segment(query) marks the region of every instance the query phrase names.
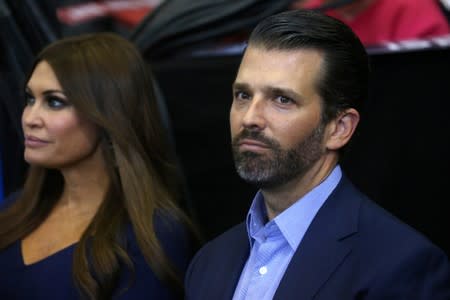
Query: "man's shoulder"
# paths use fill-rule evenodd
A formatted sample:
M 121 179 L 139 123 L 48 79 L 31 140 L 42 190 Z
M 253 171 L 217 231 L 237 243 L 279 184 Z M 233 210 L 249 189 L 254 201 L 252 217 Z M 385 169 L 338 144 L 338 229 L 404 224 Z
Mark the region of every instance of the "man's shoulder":
M 196 254 L 190 264 L 185 280 L 185 284 L 188 295 L 187 299 L 209 299 L 212 294 L 217 295 L 219 289 L 223 289 L 229 283 L 234 284 L 234 280 L 237 280 L 241 270 L 248 256 L 250 246 L 247 234 L 245 223 L 241 223 L 231 228 L 205 244 Z M 229 282 L 223 282 L 224 275 L 231 281 Z M 201 292 L 202 297 L 198 296 Z
M 223 258 L 226 257 L 230 261 L 235 259 L 240 260 L 242 256 L 248 254 L 249 248 L 250 247 L 246 229 L 245 223 L 241 223 L 229 229 L 223 233 L 204 244 L 196 254 L 193 260 L 200 264 L 205 263 L 209 265 L 213 264 L 216 262 L 223 262 Z
M 377 203 L 368 199 L 366 201 L 362 202 L 360 216 L 360 230 L 367 233 L 367 236 L 378 237 L 388 241 L 393 245 L 405 244 L 412 245 L 431 246 L 432 244 L 428 237 L 426 236 L 411 224 L 411 225 L 407 223 Z
M 228 249 L 231 246 L 235 247 L 243 244 L 244 243 L 248 244 L 249 242 L 245 224 L 244 222 L 236 225 L 227 230 L 211 240 L 204 245 L 201 250 L 206 251 L 210 251 L 222 253 Z M 223 246 L 229 246 L 224 248 Z
M 442 256 L 445 252 L 432 242 L 425 234 L 420 231 L 412 224 L 407 223 L 375 201 L 371 199 L 354 187 L 350 182 L 344 184 L 345 195 L 352 197 L 357 204 L 352 208 L 358 207 L 355 220 L 358 234 L 357 242 L 358 248 L 364 253 L 372 253 L 375 260 L 377 256 L 386 258 L 388 256 L 392 258 L 406 257 L 410 255 L 415 255 L 418 253 L 433 253 Z
M 338 196 L 342 200 L 343 196 L 353 206 L 347 206 L 358 210 L 356 219 L 358 235 L 362 243 L 384 245 L 390 248 L 396 246 L 400 246 L 405 245 L 421 247 L 433 247 L 432 241 L 412 225 L 407 223 L 375 201 L 367 196 L 352 184 L 348 178 L 344 178 L 338 190 Z M 352 200 L 347 199 L 352 198 Z

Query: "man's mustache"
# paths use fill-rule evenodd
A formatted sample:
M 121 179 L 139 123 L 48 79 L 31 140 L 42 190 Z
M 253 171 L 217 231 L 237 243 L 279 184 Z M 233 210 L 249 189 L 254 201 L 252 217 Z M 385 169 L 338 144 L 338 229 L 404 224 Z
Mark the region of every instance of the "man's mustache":
M 234 137 L 232 142 L 233 146 L 237 146 L 241 140 L 246 139 L 250 139 L 266 144 L 268 147 L 275 148 L 279 147 L 279 143 L 276 141 L 272 139 L 267 137 L 262 133 L 258 131 L 254 131 L 247 129 L 242 130 L 237 136 Z

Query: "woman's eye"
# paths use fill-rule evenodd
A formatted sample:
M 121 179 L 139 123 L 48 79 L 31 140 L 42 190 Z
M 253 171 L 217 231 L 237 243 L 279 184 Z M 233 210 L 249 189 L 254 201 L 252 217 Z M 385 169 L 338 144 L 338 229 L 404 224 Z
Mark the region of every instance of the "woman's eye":
M 25 93 L 25 105 L 30 106 L 34 104 L 35 102 L 35 98 L 28 93 Z
M 64 100 L 58 97 L 54 96 L 48 96 L 46 99 L 47 104 L 50 108 L 55 109 L 59 109 L 63 108 L 67 106 L 67 102 Z

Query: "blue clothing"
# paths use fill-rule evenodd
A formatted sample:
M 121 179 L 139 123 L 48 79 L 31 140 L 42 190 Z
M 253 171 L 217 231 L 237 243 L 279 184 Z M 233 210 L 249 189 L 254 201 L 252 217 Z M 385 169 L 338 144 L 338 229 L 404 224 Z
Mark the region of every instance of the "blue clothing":
M 21 252 L 21 242 L 18 241 L 0 252 L 0 299 L 23 299 L 44 300 L 59 299 L 70 300 L 81 299 L 78 291 L 75 286 L 72 275 L 72 262 L 75 244 L 63 249 L 56 253 L 42 260 L 30 265 L 24 264 Z M 131 285 L 124 293 L 120 293 L 122 289 L 128 286 L 131 274 L 128 268 L 124 268 L 121 273 L 118 286 L 112 299 L 130 300 L 149 299 L 177 299 L 171 288 L 162 283 L 156 276 L 147 264 L 137 244 L 133 231 L 130 225 L 127 231 L 127 251 L 134 264 L 134 280 Z M 182 272 L 182 277 L 190 259 L 192 251 L 185 230 L 181 226 L 165 222 L 160 218 L 155 218 L 155 227 L 156 233 L 166 253 L 173 262 Z
M 271 300 L 290 261 L 315 215 L 337 185 L 343 175 L 338 165 L 329 176 L 321 183 L 272 220 L 266 223 L 267 218 L 263 195 L 259 191 L 252 202 L 247 218 L 247 231 L 249 236 L 251 252 L 238 283 L 233 299 L 238 300 L 250 299 Z
M 319 210 L 307 230 L 293 257 L 289 263 L 273 297 L 274 300 L 328 300 L 333 299 L 358 300 L 396 300 L 400 299 L 417 300 L 450 300 L 450 261 L 443 251 L 431 243 L 426 237 L 393 216 L 358 191 L 344 175 L 337 186 Z M 240 223 L 206 244 L 195 256 L 191 262 L 185 278 L 186 300 L 228 300 L 232 298 L 244 266 L 250 253 L 249 243 L 245 223 Z
M 2 155 L 2 151 L 1 142 L 0 145 L 0 202 L 1 204 L 4 196 L 3 179 L 3 166 L 2 161 L 3 157 Z

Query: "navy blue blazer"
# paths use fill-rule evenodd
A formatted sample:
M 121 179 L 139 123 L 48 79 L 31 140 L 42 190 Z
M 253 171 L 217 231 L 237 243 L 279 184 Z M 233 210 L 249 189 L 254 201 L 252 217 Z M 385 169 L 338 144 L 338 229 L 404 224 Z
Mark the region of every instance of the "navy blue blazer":
M 273 299 L 299 299 L 346 300 L 353 299 L 400 300 L 450 300 L 450 267 L 449 260 L 445 253 L 422 235 L 387 212 L 363 195 L 344 177 L 316 215 L 288 266 Z M 185 279 L 186 299 L 232 299 L 236 287 L 250 251 L 245 224 L 241 223 L 208 243 L 199 251 L 191 262 Z

